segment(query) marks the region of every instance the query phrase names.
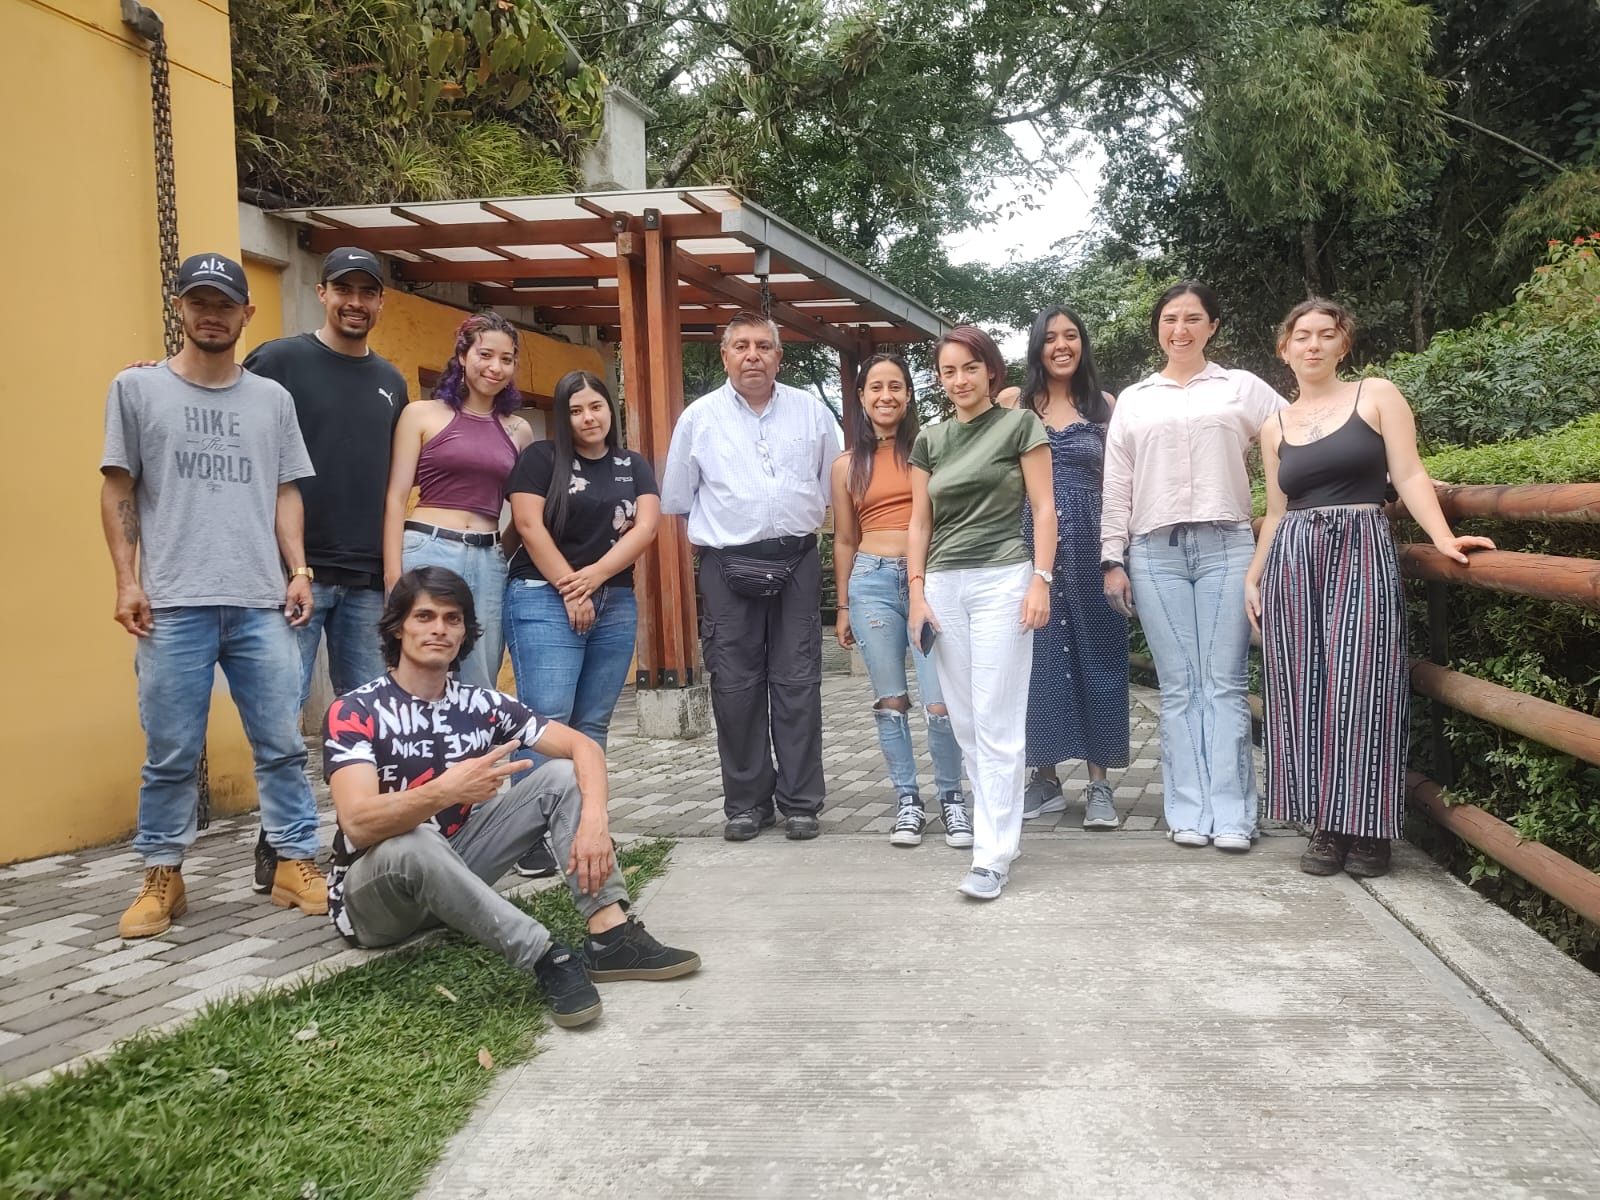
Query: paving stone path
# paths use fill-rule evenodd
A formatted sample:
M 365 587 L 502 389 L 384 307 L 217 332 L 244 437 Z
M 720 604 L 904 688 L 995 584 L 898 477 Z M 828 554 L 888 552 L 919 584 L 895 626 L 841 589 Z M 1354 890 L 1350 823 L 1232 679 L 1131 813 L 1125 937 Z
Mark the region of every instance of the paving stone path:
M 139 858 L 126 843 L 0 867 L 0 1083 L 33 1078 L 142 1029 L 180 1021 L 215 998 L 296 978 L 309 969 L 360 961 L 365 953 L 348 949 L 325 920 L 274 907 L 251 891 L 251 858 L 257 827 L 253 814 L 217 820 L 201 834 L 184 866 L 190 911 L 162 937 L 125 942 L 116 935 L 118 918 L 137 890 L 142 871 Z M 631 690 L 620 702 L 610 749 L 613 829 L 620 836 L 720 837 L 723 803 L 713 737 L 672 742 L 637 737 Z M 824 758 L 829 792 L 823 834 L 889 831 L 892 800 L 884 783 L 866 678 L 842 674 L 824 675 Z M 1130 768 L 1114 774 L 1116 802 L 1129 833 L 1159 829 L 1161 808 L 1155 692 L 1133 688 Z M 1082 769 L 1066 780 L 1067 812 L 1028 823 L 1027 836 L 1047 835 L 1082 821 Z M 313 744 L 312 770 L 323 817 L 322 845 L 331 841 L 332 815 Z M 919 759 L 926 762 L 924 733 L 912 718 Z

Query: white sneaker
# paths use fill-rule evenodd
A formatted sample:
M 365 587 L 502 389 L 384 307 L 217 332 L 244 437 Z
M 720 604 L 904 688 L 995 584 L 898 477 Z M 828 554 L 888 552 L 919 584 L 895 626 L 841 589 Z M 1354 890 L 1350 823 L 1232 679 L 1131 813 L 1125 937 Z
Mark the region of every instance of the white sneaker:
M 1212 837 L 1212 845 L 1221 850 L 1237 852 L 1248 852 L 1251 848 L 1252 840 L 1249 836 L 1241 834 L 1219 834 Z
M 1168 836 L 1170 840 L 1179 845 L 1189 847 L 1204 847 L 1211 843 L 1210 836 L 1194 830 L 1179 830 L 1177 831 L 1169 831 Z
M 889 837 L 891 845 L 902 847 L 914 847 L 921 844 L 926 817 L 922 802 L 919 796 L 907 795 L 899 798 L 896 820 Z
M 992 900 L 1000 897 L 1007 878 L 994 870 L 973 867 L 956 890 L 969 897 L 980 900 Z

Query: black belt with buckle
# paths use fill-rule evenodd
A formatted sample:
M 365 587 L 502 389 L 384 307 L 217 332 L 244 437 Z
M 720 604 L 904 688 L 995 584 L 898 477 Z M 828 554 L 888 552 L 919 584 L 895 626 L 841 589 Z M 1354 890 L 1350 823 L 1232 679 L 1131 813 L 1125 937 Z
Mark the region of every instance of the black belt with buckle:
M 474 547 L 492 547 L 498 544 L 499 538 L 498 533 L 466 531 L 456 530 L 415 521 L 405 521 L 404 530 L 415 531 Z
M 785 536 L 766 539 L 745 545 L 720 548 L 724 553 L 741 554 L 760 559 L 781 559 L 793 557 L 815 547 L 818 542 L 815 533 L 802 536 Z

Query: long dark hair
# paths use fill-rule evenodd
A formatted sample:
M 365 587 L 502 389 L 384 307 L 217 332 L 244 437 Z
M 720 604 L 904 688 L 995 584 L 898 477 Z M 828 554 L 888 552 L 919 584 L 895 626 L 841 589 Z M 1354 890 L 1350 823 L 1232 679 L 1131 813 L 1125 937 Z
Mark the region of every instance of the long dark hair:
M 503 333 L 509 337 L 515 351 L 519 351 L 519 338 L 516 326 L 494 311 L 484 311 L 467 317 L 456 329 L 454 350 L 433 391 L 433 398 L 441 401 L 459 413 L 467 398 L 467 388 L 462 358 L 485 331 Z M 512 380 L 494 398 L 493 411 L 496 416 L 507 416 L 523 406 L 520 394 Z
M 907 394 L 907 406 L 896 430 L 893 444 L 897 464 L 902 470 L 906 467 L 919 427 L 916 411 L 913 379 L 909 366 L 901 356 L 888 353 L 879 353 L 867 358 L 861 365 L 856 378 L 857 404 L 854 411 L 854 427 L 850 439 L 850 462 L 847 479 L 848 492 L 858 506 L 870 487 L 877 444 L 875 427 L 859 399 L 866 385 L 868 374 L 877 364 L 888 363 L 897 366 L 904 378 Z
M 570 409 L 571 399 L 582 390 L 594 390 L 605 399 L 610 410 L 611 422 L 606 438 L 607 449 L 615 453 L 620 447 L 616 406 L 607 386 L 597 375 L 584 370 L 573 370 L 564 375 L 558 382 L 553 395 L 550 439 L 554 447 L 552 474 L 543 509 L 544 522 L 553 539 L 559 540 L 564 531 L 568 515 L 571 478 L 575 451 Z
M 465 635 L 451 666 L 456 667 L 468 656 L 481 635 L 482 630 L 477 620 L 473 595 L 468 584 L 460 575 L 446 568 L 426 565 L 402 574 L 391 590 L 378 624 L 384 660 L 389 668 L 399 666 L 401 645 L 401 630 L 414 607 L 417 595 L 426 594 L 459 607 L 462 613 Z
M 1035 318 L 1030 331 L 1026 357 L 1026 372 L 1018 407 L 1036 412 L 1040 411 L 1040 404 L 1048 402 L 1049 377 L 1044 366 L 1044 348 L 1049 325 L 1057 317 L 1065 317 L 1076 327 L 1080 340 L 1079 358 L 1070 382 L 1070 391 L 1074 406 L 1083 419 L 1094 424 L 1104 424 L 1110 420 L 1110 409 L 1100 383 L 1088 333 L 1080 317 L 1068 307 L 1060 305 L 1041 311 Z

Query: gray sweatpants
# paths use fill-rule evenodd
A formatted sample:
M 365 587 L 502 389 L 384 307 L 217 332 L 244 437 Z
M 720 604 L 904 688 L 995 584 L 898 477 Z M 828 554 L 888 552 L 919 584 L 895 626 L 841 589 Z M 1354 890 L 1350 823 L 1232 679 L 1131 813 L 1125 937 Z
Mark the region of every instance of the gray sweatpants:
M 449 840 L 431 823 L 374 845 L 351 866 L 344 879 L 344 907 L 361 947 L 392 945 L 425 928 L 441 924 L 497 951 L 514 966 L 527 972 L 552 943 L 548 930 L 494 890 L 492 885 L 548 831 L 556 860 L 565 868 L 579 823 L 581 800 L 570 760 L 548 760 L 517 779 L 505 794 L 477 806 L 464 826 Z M 615 868 L 596 896 L 581 894 L 575 875 L 567 878 L 578 911 L 586 918 L 610 904 L 627 901 L 627 889 L 619 869 Z

